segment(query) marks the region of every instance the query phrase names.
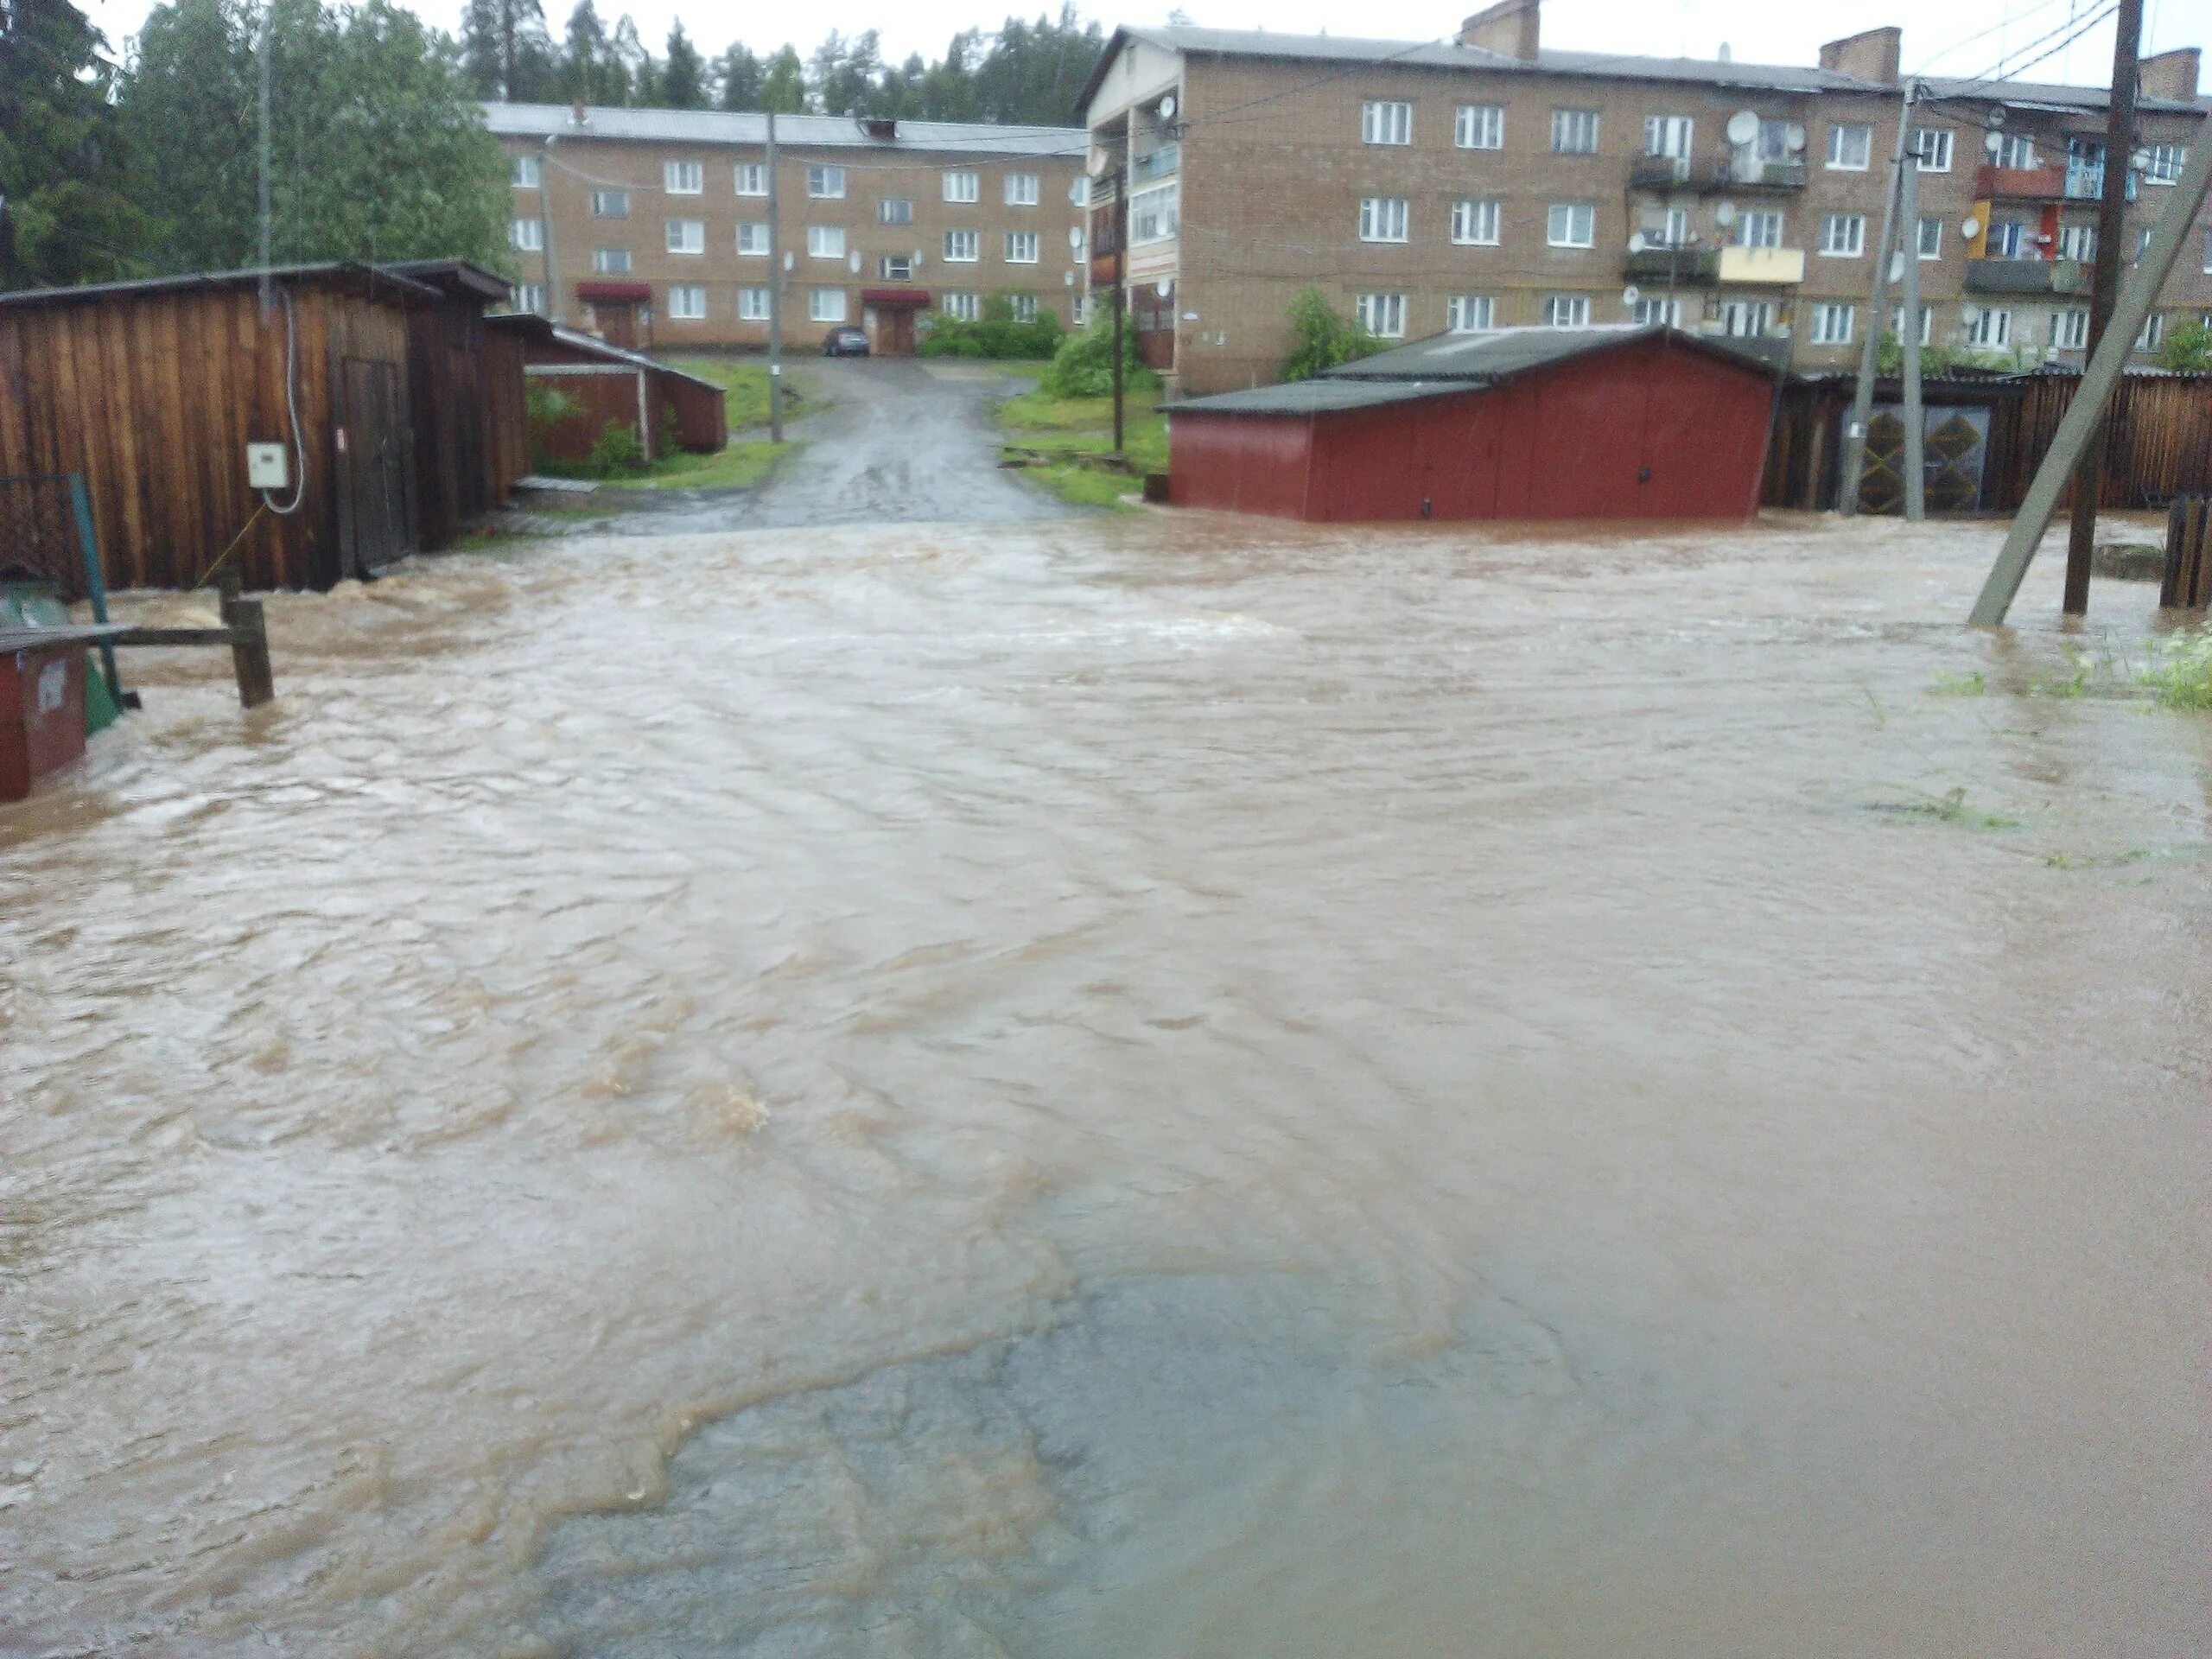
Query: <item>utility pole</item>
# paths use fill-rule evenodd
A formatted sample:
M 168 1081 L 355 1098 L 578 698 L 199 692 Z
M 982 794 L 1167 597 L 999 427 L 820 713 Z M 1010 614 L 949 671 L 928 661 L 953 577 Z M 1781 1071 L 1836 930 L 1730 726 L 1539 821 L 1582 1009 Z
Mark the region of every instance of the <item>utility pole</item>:
M 1888 192 L 1885 196 L 1880 240 L 1877 249 L 1869 303 L 1869 318 L 1851 411 L 1845 427 L 1836 508 L 1846 518 L 1858 512 L 1865 445 L 1878 364 L 1878 351 L 1885 318 L 1891 247 L 1896 226 L 1913 103 L 1913 83 L 1908 82 L 1904 94 Z
M 271 110 L 272 97 L 270 57 L 274 17 L 273 3 L 264 14 L 257 46 L 257 139 L 258 245 L 260 268 L 259 302 L 265 320 L 272 303 L 270 276 L 272 253 Z
M 550 152 L 555 138 L 550 136 L 541 147 L 538 194 L 541 224 L 542 263 L 548 317 L 557 324 L 563 314 L 559 304 L 551 184 L 554 171 Z
M 782 397 L 782 274 L 779 207 L 778 153 L 775 111 L 766 111 L 766 152 L 770 271 L 769 302 L 769 403 L 771 440 L 777 444 L 783 441 Z
M 1124 351 L 1123 340 L 1128 234 L 1126 169 L 1115 175 L 1116 204 L 1113 212 L 1116 248 L 1115 277 L 1111 294 L 1113 369 L 1113 448 L 1117 455 L 1124 448 Z
M 1925 520 L 1924 416 L 1922 399 L 1918 254 L 1919 147 L 1909 141 L 1899 173 L 1898 243 L 1903 262 L 1901 289 L 1901 329 L 1904 380 L 1903 388 L 1904 515 L 1909 523 Z
M 2142 0 L 2119 0 L 2087 348 L 2093 357 L 2113 314 L 2120 287 L 2125 231 L 2126 187 L 2133 171 Z M 2086 613 L 2097 514 L 2108 428 L 2101 418 L 2090 437 L 2075 475 L 2063 613 L 2079 616 Z M 2086 377 L 2076 395 L 2087 392 Z

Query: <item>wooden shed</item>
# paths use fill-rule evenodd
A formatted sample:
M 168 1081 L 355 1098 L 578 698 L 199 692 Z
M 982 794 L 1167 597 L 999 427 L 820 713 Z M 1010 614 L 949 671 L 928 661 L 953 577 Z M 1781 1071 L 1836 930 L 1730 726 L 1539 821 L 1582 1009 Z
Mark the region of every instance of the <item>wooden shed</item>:
M 485 308 L 508 301 L 512 288 L 505 279 L 466 260 L 423 260 L 382 267 L 433 289 L 435 296 L 408 304 L 409 389 L 416 465 L 418 544 L 424 551 L 448 546 L 467 522 L 503 504 L 529 463 L 524 382 L 519 340 L 493 327 Z
M 1171 499 L 1178 504 L 1329 521 L 1508 518 L 1743 518 L 1757 512 L 1778 377 L 1777 368 L 1731 344 L 1660 326 L 1576 328 L 1529 327 L 1439 336 L 1339 367 L 1318 378 L 1170 405 Z
M 719 385 L 636 351 L 531 317 L 496 318 L 495 324 L 521 339 L 525 373 L 532 385 L 554 387 L 575 405 L 576 411 L 537 435 L 547 456 L 562 461 L 583 461 L 610 423 L 637 432 L 648 459 L 657 459 L 677 448 L 711 453 L 725 447 L 728 433 L 724 392 Z

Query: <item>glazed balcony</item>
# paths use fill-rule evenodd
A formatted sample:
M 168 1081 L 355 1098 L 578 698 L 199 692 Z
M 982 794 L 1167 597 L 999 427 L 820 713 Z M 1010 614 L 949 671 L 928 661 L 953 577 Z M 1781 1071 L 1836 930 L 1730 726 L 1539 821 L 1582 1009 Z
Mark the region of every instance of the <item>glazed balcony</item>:
M 1976 167 L 1974 187 L 1978 200 L 2052 201 L 2069 198 L 2069 166 L 2062 162 L 2029 168 L 2004 168 L 1986 163 Z
M 1963 285 L 1968 293 L 2019 296 L 2086 295 L 2091 288 L 2091 267 L 2083 262 L 2072 260 L 2013 260 L 1985 258 L 1968 261 Z
M 1803 281 L 1805 254 L 1802 249 L 1730 246 L 1718 251 L 1717 276 L 1719 283 L 1766 286 L 1784 286 L 1798 284 Z
M 1132 187 L 1174 174 L 1179 167 L 1179 143 L 1169 142 L 1136 156 L 1130 169 Z
M 1628 252 L 1624 257 L 1624 277 L 1632 282 L 1668 285 L 1710 285 L 1718 281 L 1721 250 L 1714 248 L 1648 247 Z

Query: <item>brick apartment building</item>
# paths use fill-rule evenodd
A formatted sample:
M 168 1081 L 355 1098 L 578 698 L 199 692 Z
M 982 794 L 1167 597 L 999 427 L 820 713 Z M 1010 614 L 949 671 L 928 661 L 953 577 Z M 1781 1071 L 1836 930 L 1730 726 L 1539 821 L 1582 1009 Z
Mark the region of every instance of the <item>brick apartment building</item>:
M 1573 325 L 1658 321 L 1734 336 L 1783 336 L 1801 372 L 1856 365 L 1903 99 L 1898 29 L 1877 29 L 1825 46 L 1815 68 L 1541 49 L 1538 0 L 1509 0 L 1466 21 L 1455 41 L 1421 44 L 1174 27 L 1118 29 L 1083 95 L 1090 143 L 1092 285 L 1111 293 L 1119 222 L 1126 217 L 1127 298 L 1142 353 L 1185 396 L 1272 382 L 1291 341 L 1286 310 L 1309 284 L 1388 339 L 1547 322 Z M 1929 79 L 1911 122 L 1923 143 L 1917 245 L 1927 340 L 2078 363 L 2082 354 L 2102 158 L 2103 88 Z M 2170 192 L 2204 115 L 2193 48 L 2146 59 L 2127 245 L 2134 252 Z M 2198 226 L 2140 345 L 2149 351 L 2169 327 L 2212 312 L 2212 230 Z
M 784 264 L 783 321 L 786 346 L 806 350 L 841 324 L 864 326 L 877 352 L 911 353 L 931 313 L 973 318 L 991 296 L 1007 295 L 1023 315 L 1047 309 L 1073 327 L 1085 307 L 1084 134 L 1078 130 L 785 115 L 778 118 L 777 217 Z M 486 120 L 511 159 L 515 206 L 510 236 L 521 285 L 517 305 L 629 346 L 766 348 L 771 282 L 766 118 L 759 114 L 489 103 Z

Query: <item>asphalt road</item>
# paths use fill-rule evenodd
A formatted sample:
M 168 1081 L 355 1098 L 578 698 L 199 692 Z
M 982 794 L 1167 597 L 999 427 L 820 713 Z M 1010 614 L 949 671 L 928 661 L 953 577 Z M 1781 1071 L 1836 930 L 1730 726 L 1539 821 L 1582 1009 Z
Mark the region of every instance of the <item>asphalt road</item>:
M 778 527 L 906 522 L 1009 522 L 1070 517 L 1084 512 L 1000 468 L 990 405 L 1020 389 L 1020 382 L 981 366 L 902 359 L 834 359 L 810 357 L 793 364 L 793 372 L 834 401 L 830 408 L 804 417 L 790 429 L 806 447 L 756 490 L 629 492 L 616 531 L 670 534 Z

